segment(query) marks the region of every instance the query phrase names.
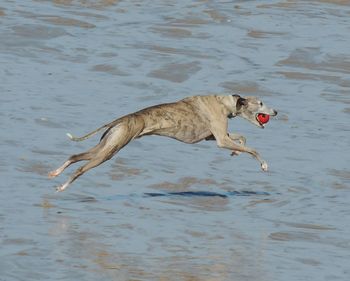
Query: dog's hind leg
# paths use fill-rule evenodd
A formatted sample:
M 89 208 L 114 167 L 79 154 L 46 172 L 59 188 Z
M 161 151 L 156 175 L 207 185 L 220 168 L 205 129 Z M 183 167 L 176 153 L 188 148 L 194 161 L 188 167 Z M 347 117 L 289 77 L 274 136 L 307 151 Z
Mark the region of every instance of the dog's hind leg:
M 63 172 L 65 168 L 66 168 L 73 163 L 68 159 L 63 165 L 58 168 L 54 170 L 49 172 L 48 177 L 51 178 L 57 177 L 59 175 Z
M 87 155 L 81 154 L 80 158 L 76 159 L 76 161 L 85 160 L 84 157 L 88 157 L 89 162 L 77 169 L 73 174 L 67 181 L 67 182 L 57 188 L 57 191 L 62 191 L 66 189 L 69 185 L 79 177 L 89 170 L 97 166 L 110 159 L 121 149 L 126 145 L 133 139 L 138 136 L 143 129 L 143 124 L 138 126 L 134 123 L 131 127 L 130 124 L 120 124 L 111 129 L 107 134 L 95 148 L 93 148 L 93 154 L 88 150 Z M 70 165 L 69 160 L 58 169 L 65 168 L 65 164 Z
M 69 178 L 67 182 L 60 186 L 56 188 L 57 191 L 61 191 L 65 190 L 68 186 L 70 184 L 80 176 L 90 169 L 95 167 L 101 164 L 107 160 L 111 158 L 110 157 L 104 158 L 106 157 L 96 157 L 92 159 L 87 163 L 76 170 L 73 175 Z
M 52 171 L 48 174 L 48 177 L 51 178 L 57 177 L 59 175 L 69 166 L 74 163 L 79 162 L 77 161 L 89 160 L 94 156 L 92 156 L 97 149 L 98 149 L 98 145 L 93 148 L 89 150 L 86 152 L 70 156 L 68 160 L 63 163 L 63 165 L 56 169 Z

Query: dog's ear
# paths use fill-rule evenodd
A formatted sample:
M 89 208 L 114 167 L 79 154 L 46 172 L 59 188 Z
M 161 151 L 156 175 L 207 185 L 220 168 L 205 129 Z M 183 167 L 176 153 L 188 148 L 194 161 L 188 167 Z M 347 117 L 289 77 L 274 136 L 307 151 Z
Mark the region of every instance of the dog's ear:
M 242 106 L 247 105 L 247 100 L 241 97 L 239 97 L 237 101 L 237 105 Z
M 233 95 L 232 96 L 237 99 L 236 102 L 236 109 L 238 112 L 241 108 L 243 106 L 247 104 L 247 100 L 241 97 L 240 95 L 235 94 Z
M 237 107 L 240 107 L 247 104 L 247 100 L 241 97 L 240 95 L 234 94 L 235 95 L 231 95 L 236 98 L 237 98 L 237 102 L 236 103 Z
M 240 110 L 241 107 L 247 105 L 247 100 L 238 95 L 232 95 L 237 98 L 236 107 L 238 112 L 239 109 Z

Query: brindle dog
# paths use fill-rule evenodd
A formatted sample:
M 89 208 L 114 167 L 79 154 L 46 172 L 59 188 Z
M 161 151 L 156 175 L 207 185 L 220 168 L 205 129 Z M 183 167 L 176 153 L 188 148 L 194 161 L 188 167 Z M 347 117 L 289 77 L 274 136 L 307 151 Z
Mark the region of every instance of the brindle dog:
M 82 137 L 78 138 L 68 134 L 73 141 L 81 141 L 88 138 L 103 129 L 106 129 L 99 143 L 94 147 L 83 153 L 73 155 L 59 168 L 49 173 L 49 177 L 53 178 L 62 173 L 65 168 L 78 161 L 87 160 L 88 162 L 76 170 L 67 182 L 57 188 L 57 191 L 63 191 L 76 179 L 90 169 L 95 167 L 108 160 L 133 139 L 148 135 L 158 135 L 173 138 L 182 142 L 191 144 L 204 140 L 216 140 L 218 147 L 231 150 L 233 155 L 243 152 L 249 153 L 259 161 L 263 171 L 267 171 L 268 167 L 267 163 L 261 158 L 257 151 L 245 145 L 246 141 L 245 137 L 237 134 L 231 134 L 227 132 L 228 124 L 228 119 L 237 116 L 243 117 L 259 127 L 264 128 L 264 125 L 257 119 L 258 114 L 267 114 L 273 116 L 277 115 L 277 111 L 268 107 L 256 97 L 248 97 L 244 98 L 237 95 L 209 95 L 207 96 L 194 96 L 186 98 L 177 102 L 157 105 L 126 115 L 111 122 Z

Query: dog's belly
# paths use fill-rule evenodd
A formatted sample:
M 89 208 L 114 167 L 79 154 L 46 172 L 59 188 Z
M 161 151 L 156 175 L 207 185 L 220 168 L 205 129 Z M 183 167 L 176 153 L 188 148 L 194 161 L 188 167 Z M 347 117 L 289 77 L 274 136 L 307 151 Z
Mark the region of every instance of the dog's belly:
M 182 142 L 191 144 L 194 143 L 201 141 L 212 134 L 209 130 L 205 128 L 194 127 L 183 125 L 185 126 L 177 127 L 173 127 L 155 130 L 152 134 L 162 136 L 170 137 Z

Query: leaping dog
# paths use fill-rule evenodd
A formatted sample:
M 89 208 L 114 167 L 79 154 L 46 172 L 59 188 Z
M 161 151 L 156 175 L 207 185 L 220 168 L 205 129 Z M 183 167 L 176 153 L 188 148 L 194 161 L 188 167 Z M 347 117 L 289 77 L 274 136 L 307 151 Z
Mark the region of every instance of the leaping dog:
M 79 154 L 73 155 L 61 166 L 57 169 L 49 173 L 49 178 L 53 178 L 61 174 L 67 167 L 76 162 L 84 160 L 89 162 L 77 169 L 65 183 L 57 188 L 57 191 L 64 191 L 70 184 L 87 171 L 110 159 L 121 149 L 133 139 L 148 135 L 156 135 L 170 137 L 182 142 L 191 144 L 199 142 L 203 140 L 216 140 L 218 148 L 225 148 L 231 150 L 233 154 L 245 152 L 250 154 L 259 161 L 263 171 L 268 171 L 268 164 L 261 158 L 257 151 L 246 146 L 246 138 L 240 135 L 227 132 L 228 124 L 228 118 L 232 118 L 236 116 L 240 116 L 261 128 L 264 128 L 264 124 L 259 120 L 258 115 L 263 114 L 274 116 L 277 115 L 277 111 L 266 106 L 262 101 L 255 97 L 248 97 L 244 98 L 237 95 L 210 95 L 206 96 L 192 96 L 173 103 L 168 103 L 152 106 L 124 116 L 109 123 L 82 137 L 77 137 L 67 134 L 72 141 L 82 141 L 94 135 L 101 130 L 105 129 L 99 143 L 88 151 Z

